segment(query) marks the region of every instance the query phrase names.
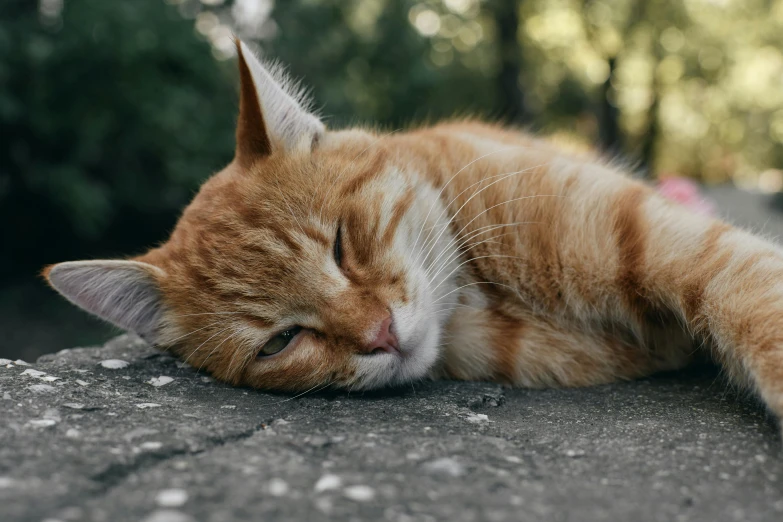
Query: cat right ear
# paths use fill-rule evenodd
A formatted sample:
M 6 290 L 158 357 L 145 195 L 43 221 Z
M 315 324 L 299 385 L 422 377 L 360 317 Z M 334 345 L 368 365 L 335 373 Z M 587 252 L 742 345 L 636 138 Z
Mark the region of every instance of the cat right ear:
M 282 150 L 288 152 L 299 150 L 311 150 L 325 131 L 324 125 L 317 117 L 306 109 L 309 105 L 301 89 L 285 77 L 280 66 L 265 67 L 245 44 L 237 39 L 236 43 L 239 63 L 240 89 L 240 107 L 236 133 L 237 146 L 236 157 L 241 164 L 248 165 L 255 159 L 269 155 L 275 150 Z
M 46 268 L 43 273 L 50 285 L 68 300 L 86 311 L 123 329 L 134 331 L 151 344 L 156 344 L 162 317 L 162 300 L 158 281 L 165 275 L 162 270 L 150 264 L 134 261 L 97 260 L 99 261 L 80 261 L 60 263 Z

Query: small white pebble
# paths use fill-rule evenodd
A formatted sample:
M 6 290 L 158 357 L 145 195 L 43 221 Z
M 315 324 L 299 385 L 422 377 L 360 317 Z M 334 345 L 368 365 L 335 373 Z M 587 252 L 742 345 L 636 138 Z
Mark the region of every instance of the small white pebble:
M 160 404 L 154 403 L 140 403 L 135 405 L 137 406 L 135 407 L 142 409 L 156 408 L 161 406 Z
M 56 425 L 57 421 L 53 419 L 36 419 L 28 421 L 28 424 L 33 427 L 40 428 L 50 427 Z
M 150 384 L 155 387 L 160 387 L 168 384 L 174 381 L 173 377 L 163 376 L 159 376 L 161 377 L 153 378 L 146 383 Z
M 465 417 L 465 420 L 470 423 L 476 424 L 480 424 L 484 423 L 489 422 L 488 416 L 484 414 L 471 413 Z
M 360 502 L 367 502 L 372 500 L 375 496 L 375 491 L 371 487 L 364 485 L 357 485 L 346 487 L 343 491 L 344 495 L 348 498 L 355 501 Z
M 9 359 L 1 358 L 0 359 L 0 366 L 8 366 L 6 365 L 12 364 L 13 361 Z
M 68 402 L 70 403 L 63 403 L 62 406 L 68 408 L 73 409 L 80 410 L 84 408 L 84 404 L 80 403 L 72 403 Z
M 30 366 L 30 364 L 20 359 L 18 359 L 13 363 L 19 366 Z
M 201 380 L 203 383 L 209 383 L 214 382 L 214 379 L 208 376 L 203 376 L 202 375 Z
M 223 405 L 222 407 L 221 405 L 221 409 L 236 409 L 236 405 Z
M 149 441 L 142 443 L 140 446 L 141 449 L 150 451 L 157 450 L 163 447 L 163 443 L 158 441 Z
M 268 490 L 270 494 L 274 496 L 279 497 L 286 495 L 289 491 L 289 485 L 283 480 L 279 478 L 274 478 L 268 482 Z
M 9 477 L 0 476 L 0 489 L 7 489 L 12 487 L 15 483 L 14 479 L 13 479 Z
M 81 386 L 87 386 L 90 384 L 86 381 L 77 379 L 75 382 Z
M 565 455 L 568 457 L 572 457 L 572 458 L 584 456 L 585 455 L 585 451 L 584 450 L 574 449 L 569 449 L 565 451 Z
M 155 502 L 162 507 L 179 507 L 184 505 L 188 499 L 188 494 L 185 490 L 176 488 L 168 489 L 158 492 L 155 498 Z
M 9 392 L 4 392 L 3 397 L 4 400 L 13 400 Z
M 28 376 L 36 378 L 40 378 L 44 377 L 47 373 L 37 370 L 32 369 L 28 369 L 26 370 L 19 375 L 24 376 Z
M 65 437 L 72 439 L 77 439 L 81 437 L 81 433 L 77 429 L 71 428 L 66 431 Z
M 28 387 L 29 390 L 35 393 L 47 393 L 57 390 L 53 386 L 45 384 L 36 384 Z
M 435 460 L 427 462 L 423 466 L 424 471 L 428 473 L 446 475 L 454 477 L 458 477 L 464 474 L 465 472 L 464 466 L 454 459 L 452 458 L 440 458 Z
M 102 367 L 109 369 L 121 369 L 125 368 L 131 364 L 126 361 L 118 359 L 107 359 L 109 360 L 104 360 L 99 363 Z
M 49 375 L 47 375 L 40 378 L 46 382 L 52 382 L 56 381 L 60 379 L 61 378 Z
M 516 464 L 520 464 L 522 461 L 519 457 L 513 456 L 505 456 L 504 459 L 508 462 Z
M 325 474 L 317 481 L 314 487 L 314 492 L 319 493 L 331 490 L 339 489 L 342 485 L 342 481 L 340 477 L 336 475 L 332 474 Z

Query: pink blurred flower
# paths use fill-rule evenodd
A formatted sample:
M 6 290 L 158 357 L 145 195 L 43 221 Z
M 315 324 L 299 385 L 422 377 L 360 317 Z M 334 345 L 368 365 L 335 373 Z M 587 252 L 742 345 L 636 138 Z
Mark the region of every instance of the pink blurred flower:
M 665 176 L 660 179 L 657 185 L 658 192 L 667 199 L 680 203 L 696 213 L 708 216 L 714 216 L 718 213 L 714 202 L 701 193 L 699 185 L 695 182 L 687 178 L 672 176 Z

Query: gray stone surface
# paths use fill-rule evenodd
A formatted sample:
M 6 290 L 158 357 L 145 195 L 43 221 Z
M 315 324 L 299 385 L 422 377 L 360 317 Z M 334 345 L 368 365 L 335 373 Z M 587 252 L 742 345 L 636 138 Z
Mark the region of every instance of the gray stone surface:
M 752 398 L 739 396 L 723 385 L 714 370 L 699 369 L 627 383 L 576 390 L 514 390 L 491 384 L 439 382 L 384 393 L 311 395 L 295 398 L 227 387 L 124 335 L 102 347 L 62 351 L 28 366 L 4 361 L 0 365 L 0 522 L 59 520 L 175 522 L 253 520 L 412 520 L 699 521 L 783 521 L 783 455 L 774 422 Z M 712 194 L 733 221 L 779 235 L 783 230 L 783 218 L 766 210 L 757 197 L 716 188 Z
M 514 390 L 491 384 L 439 382 L 384 393 L 312 395 L 296 398 L 226 387 L 125 335 L 100 348 L 74 349 L 47 356 L 34 365 L 2 364 L 0 370 L 0 521 L 84 520 L 111 521 L 353 520 L 741 520 L 783 520 L 783 460 L 775 425 L 754 400 L 738 396 L 723 386 L 713 370 L 700 370 L 581 390 Z

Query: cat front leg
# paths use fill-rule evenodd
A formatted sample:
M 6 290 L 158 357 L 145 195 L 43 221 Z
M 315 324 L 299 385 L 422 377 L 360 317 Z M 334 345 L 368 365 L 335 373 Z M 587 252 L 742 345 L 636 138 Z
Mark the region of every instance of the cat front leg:
M 608 224 L 617 243 L 617 269 L 614 287 L 621 297 L 629 316 L 650 317 L 655 309 L 662 307 L 674 312 L 694 336 L 706 339 L 713 355 L 724 367 L 734 382 L 755 390 L 778 417 L 783 419 L 783 255 L 778 247 L 770 242 L 719 221 L 695 215 L 652 194 L 643 187 L 632 184 L 620 189 L 614 200 L 618 203 L 609 215 Z

